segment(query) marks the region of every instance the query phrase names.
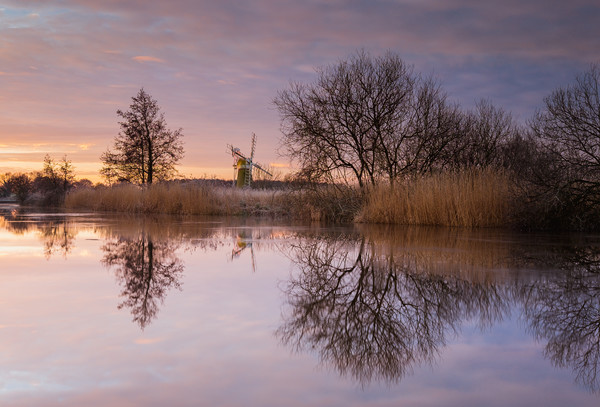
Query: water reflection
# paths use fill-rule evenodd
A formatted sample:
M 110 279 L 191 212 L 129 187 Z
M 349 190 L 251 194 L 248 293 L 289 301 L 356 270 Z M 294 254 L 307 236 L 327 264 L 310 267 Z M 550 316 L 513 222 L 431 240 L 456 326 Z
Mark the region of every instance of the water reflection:
M 316 350 L 324 364 L 365 384 L 373 380 L 398 381 L 420 364 L 433 361 L 449 338 L 454 336 L 465 322 L 476 322 L 483 328 L 506 318 L 513 309 L 520 309 L 536 339 L 546 342 L 545 353 L 556 366 L 572 368 L 578 382 L 592 391 L 599 390 L 598 372 L 600 349 L 600 250 L 598 243 L 578 240 L 562 245 L 541 241 L 542 245 L 524 241 L 501 238 L 492 242 L 481 233 L 449 230 L 413 229 L 390 230 L 376 227 L 356 233 L 313 236 L 302 239 L 290 249 L 290 257 L 298 267 L 285 288 L 288 301 L 288 315 L 278 334 L 284 343 L 298 350 Z
M 387 242 L 378 241 L 359 234 L 331 236 L 303 240 L 292 249 L 292 257 L 299 271 L 288 284 L 286 291 L 291 311 L 278 333 L 284 342 L 300 349 L 317 349 L 323 362 L 330 364 L 342 374 L 348 374 L 363 383 L 376 379 L 391 382 L 399 380 L 417 364 L 433 361 L 449 335 L 457 333 L 462 321 L 477 317 L 482 325 L 489 325 L 501 318 L 509 310 L 508 287 L 484 281 L 466 280 L 442 267 L 443 273 L 436 272 L 434 265 L 439 265 L 439 259 L 429 258 L 423 251 L 397 250 Z
M 110 240 L 102 246 L 102 250 L 105 254 L 102 260 L 103 264 L 114 269 L 116 277 L 122 287 L 121 295 L 124 299 L 118 306 L 119 310 L 124 307 L 130 309 L 133 316 L 133 320 L 143 329 L 155 318 L 159 310 L 159 306 L 163 303 L 167 292 L 172 288 L 180 289 L 181 285 L 180 281 L 184 271 L 184 265 L 175 254 L 178 244 L 166 239 L 153 239 L 149 233 L 143 231 L 137 236 L 132 238 L 122 237 Z
M 46 258 L 48 259 L 54 255 L 60 255 L 66 258 L 73 248 L 75 239 L 77 232 L 77 227 L 68 219 L 63 216 L 49 216 L 42 214 L 31 216 L 15 205 L 4 205 L 0 207 L 0 228 L 11 232 L 17 235 L 23 235 L 33 231 L 37 232 L 43 243 L 43 251 Z
M 101 263 L 113 271 L 120 288 L 119 308 L 131 311 L 133 321 L 143 329 L 155 320 L 169 292 L 181 288 L 186 265 L 180 256 L 225 248 L 224 255 L 231 260 L 240 256 L 250 257 L 254 269 L 254 258 L 262 250 L 284 252 L 293 264 L 291 276 L 283 281 L 284 315 L 276 335 L 287 347 L 304 352 L 316 351 L 324 365 L 365 385 L 373 381 L 397 382 L 421 365 L 438 362 L 446 345 L 460 334 L 466 324 L 488 328 L 518 313 L 531 336 L 544 345 L 544 354 L 554 365 L 572 370 L 576 381 L 596 393 L 600 389 L 600 239 L 592 236 L 561 237 L 512 235 L 503 232 L 421 228 L 368 227 L 330 228 L 292 227 L 241 220 L 236 225 L 218 220 L 158 218 L 129 218 L 22 214 L 11 209 L 0 213 L 0 228 L 17 235 L 34 232 L 41 238 L 44 256 L 70 256 L 80 234 L 101 239 Z
M 44 253 L 46 258 L 49 258 L 54 255 L 58 254 L 66 258 L 73 248 L 76 234 L 75 229 L 65 220 L 60 221 L 50 222 L 47 224 L 41 225 L 39 231 L 44 244 Z
M 600 389 L 600 378 L 599 374 L 600 358 L 600 250 L 593 245 L 583 244 L 575 248 L 560 246 L 544 262 L 553 264 L 564 272 L 554 278 L 545 280 L 541 283 L 524 284 L 519 289 L 523 305 L 524 314 L 527 319 L 530 330 L 538 340 L 546 343 L 545 354 L 558 367 L 570 367 L 576 375 L 576 380 L 597 393 Z
M 203 219 L 196 218 L 192 220 L 162 216 L 140 217 L 109 216 L 97 214 L 65 214 L 29 212 L 14 205 L 0 205 L 0 228 L 20 236 L 33 231 L 42 242 L 44 256 L 48 259 L 59 254 L 66 259 L 75 246 L 77 234 L 89 231 L 103 241 L 101 264 L 114 272 L 118 283 L 122 289 L 120 295 L 122 299 L 117 309 L 129 309 L 135 322 L 143 330 L 156 318 L 170 289 L 180 289 L 185 266 L 179 256 L 182 252 L 213 251 L 225 246 L 232 247 L 230 259 L 235 259 L 247 250 L 251 258 L 252 271 L 256 271 L 255 250 L 273 245 L 274 240 L 289 235 L 287 231 L 272 224 L 265 226 L 252 220 L 238 220 L 237 224 L 229 223 L 223 228 L 224 220 L 215 218 Z

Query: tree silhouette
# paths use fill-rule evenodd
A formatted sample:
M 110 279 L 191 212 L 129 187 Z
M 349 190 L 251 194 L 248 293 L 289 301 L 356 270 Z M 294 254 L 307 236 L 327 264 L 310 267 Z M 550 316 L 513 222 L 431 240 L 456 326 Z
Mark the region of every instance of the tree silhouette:
M 600 199 L 600 66 L 594 63 L 590 69 L 577 77 L 573 84 L 556 89 L 545 99 L 543 108 L 539 110 L 530 122 L 531 132 L 539 146 L 539 157 L 533 157 L 531 182 L 537 185 L 536 189 L 530 188 L 531 193 L 540 204 L 538 212 L 547 211 L 548 222 L 553 222 L 549 226 L 573 229 L 589 229 L 598 227 Z
M 309 180 L 318 181 L 344 180 L 361 185 L 375 184 L 382 179 L 393 183 L 398 177 L 409 174 L 425 174 L 445 164 L 449 157 L 445 152 L 448 146 L 460 136 L 459 127 L 460 117 L 458 107 L 447 100 L 447 95 L 433 78 L 423 78 L 413 72 L 413 68 L 396 55 L 390 52 L 381 57 L 371 57 L 366 51 L 359 51 L 346 60 L 317 70 L 318 79 L 312 84 L 292 83 L 288 89 L 279 92 L 274 102 L 281 116 L 283 138 L 282 145 L 286 154 L 298 162 L 301 174 Z
M 115 139 L 114 152 L 109 150 L 101 156 L 104 166 L 101 170 L 101 174 L 110 181 L 115 180 L 124 180 L 141 184 L 152 184 L 156 179 L 161 180 L 170 178 L 175 172 L 175 166 L 183 156 L 182 133 L 181 129 L 173 131 L 168 129 L 166 122 L 157 102 L 142 87 L 136 96 L 132 97 L 132 103 L 128 111 L 117 110 L 117 115 L 124 120 L 119 122 L 121 130 Z

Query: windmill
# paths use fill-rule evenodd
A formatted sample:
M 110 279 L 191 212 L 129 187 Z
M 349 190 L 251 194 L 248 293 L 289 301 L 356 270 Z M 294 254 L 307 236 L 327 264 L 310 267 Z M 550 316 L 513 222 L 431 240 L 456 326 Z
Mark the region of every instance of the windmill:
M 252 174 L 254 169 L 261 171 L 270 176 L 273 175 L 259 164 L 254 162 L 254 155 L 256 143 L 256 135 L 252 132 L 251 153 L 249 157 L 241 153 L 240 149 L 228 144 L 227 147 L 229 153 L 230 151 L 234 161 L 233 165 L 234 171 L 234 180 L 233 182 L 234 186 L 243 187 L 247 187 L 251 186 L 253 177 Z

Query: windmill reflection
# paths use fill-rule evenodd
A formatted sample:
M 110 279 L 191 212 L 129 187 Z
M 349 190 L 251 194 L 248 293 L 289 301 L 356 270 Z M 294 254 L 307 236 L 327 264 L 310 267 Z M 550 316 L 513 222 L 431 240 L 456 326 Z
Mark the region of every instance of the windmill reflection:
M 107 242 L 102 248 L 105 253 L 101 263 L 109 267 L 114 267 L 117 279 L 123 288 L 121 294 L 124 299 L 117 308 L 129 308 L 133 316 L 133 320 L 143 329 L 155 318 L 164 299 L 169 289 L 174 288 L 179 289 L 181 285 L 180 280 L 184 271 L 184 267 L 181 261 L 175 254 L 178 245 L 171 240 L 165 239 L 154 239 L 146 232 L 141 232 L 137 237 L 121 237 Z
M 298 349 L 317 349 L 323 363 L 333 366 L 341 375 L 349 375 L 364 384 L 373 380 L 398 381 L 419 364 L 433 361 L 450 334 L 455 334 L 463 320 L 478 317 L 482 325 L 488 325 L 500 319 L 509 310 L 508 287 L 483 282 L 473 283 L 449 274 L 430 273 L 423 269 L 418 255 L 408 252 L 403 254 L 385 253 L 375 244 L 362 237 L 352 241 L 345 239 L 320 239 L 303 242 L 295 247 L 292 257 L 298 266 L 299 274 L 292 278 L 286 290 L 291 311 L 278 333 L 283 342 Z
M 232 261 L 237 258 L 239 258 L 242 253 L 243 252 L 248 249 L 250 253 L 252 267 L 252 271 L 256 273 L 256 267 L 255 256 L 253 246 L 253 238 L 252 234 L 248 235 L 245 231 L 239 232 L 236 238 L 236 242 L 232 250 L 231 255 L 231 259 Z

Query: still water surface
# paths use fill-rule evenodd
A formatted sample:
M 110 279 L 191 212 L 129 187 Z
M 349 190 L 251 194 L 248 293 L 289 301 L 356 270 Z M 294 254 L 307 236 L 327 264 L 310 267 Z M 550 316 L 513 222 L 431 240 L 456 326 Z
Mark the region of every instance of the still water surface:
M 352 226 L 348 227 L 321 227 L 252 220 L 145 218 L 84 214 L 34 213 L 0 205 L 0 405 L 5 406 L 410 406 L 565 406 L 597 406 L 600 402 L 600 236 L 518 235 L 500 231 Z

